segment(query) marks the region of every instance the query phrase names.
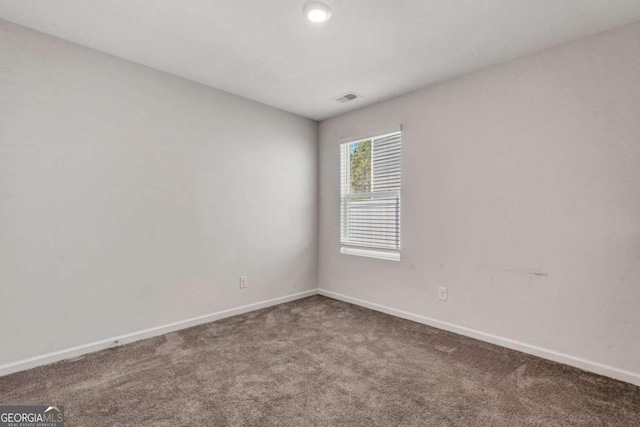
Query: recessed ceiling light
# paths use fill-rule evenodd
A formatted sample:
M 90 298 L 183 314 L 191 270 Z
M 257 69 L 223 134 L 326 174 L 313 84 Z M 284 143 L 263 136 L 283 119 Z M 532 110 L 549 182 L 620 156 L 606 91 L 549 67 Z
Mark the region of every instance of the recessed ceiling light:
M 331 10 L 328 5 L 320 2 L 310 2 L 305 5 L 303 9 L 304 13 L 308 20 L 315 23 L 320 23 L 325 22 L 329 20 L 331 16 Z

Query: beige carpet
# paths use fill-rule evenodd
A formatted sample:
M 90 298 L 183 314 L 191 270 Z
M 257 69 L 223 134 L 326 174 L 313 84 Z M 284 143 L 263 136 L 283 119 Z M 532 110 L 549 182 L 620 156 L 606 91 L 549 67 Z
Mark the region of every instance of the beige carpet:
M 0 378 L 0 404 L 64 404 L 68 426 L 258 426 L 263 427 L 358 426 L 640 426 L 640 388 L 634 386 L 394 317 L 319 296 L 304 299 L 44 367 Z

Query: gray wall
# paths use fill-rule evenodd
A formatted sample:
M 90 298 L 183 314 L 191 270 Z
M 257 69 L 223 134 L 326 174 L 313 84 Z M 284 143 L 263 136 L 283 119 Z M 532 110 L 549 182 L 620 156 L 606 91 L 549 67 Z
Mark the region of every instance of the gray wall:
M 0 21 L 0 364 L 218 311 L 316 288 L 317 268 L 317 123 L 207 87 Z M 249 287 L 243 291 L 238 288 L 238 275 L 249 275 Z
M 572 43 L 322 122 L 320 128 L 320 246 L 319 287 L 330 291 L 562 353 L 640 374 L 640 23 Z M 402 262 L 393 262 L 339 254 L 339 138 L 398 125 L 403 125 Z M 442 302 L 437 299 L 437 286 L 448 286 L 449 302 Z

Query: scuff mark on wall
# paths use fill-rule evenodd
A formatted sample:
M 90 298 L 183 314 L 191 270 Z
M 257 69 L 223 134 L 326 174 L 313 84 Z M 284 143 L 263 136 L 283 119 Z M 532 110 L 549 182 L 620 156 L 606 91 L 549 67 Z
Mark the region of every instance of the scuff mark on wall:
M 531 276 L 548 277 L 548 273 L 547 273 L 542 270 L 537 268 L 533 268 L 508 266 L 500 266 L 492 265 L 488 267 L 489 269 L 502 272 L 518 273 L 527 274 Z

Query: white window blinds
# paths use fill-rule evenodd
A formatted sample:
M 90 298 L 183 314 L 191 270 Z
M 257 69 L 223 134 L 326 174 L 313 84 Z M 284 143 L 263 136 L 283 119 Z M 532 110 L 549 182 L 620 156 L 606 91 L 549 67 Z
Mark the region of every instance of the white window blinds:
M 371 138 L 354 141 L 341 144 L 341 253 L 371 256 L 380 258 L 400 260 L 401 158 L 401 132 L 397 131 Z

